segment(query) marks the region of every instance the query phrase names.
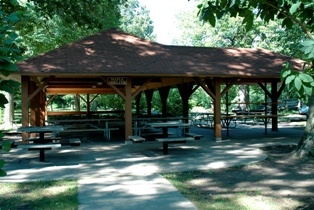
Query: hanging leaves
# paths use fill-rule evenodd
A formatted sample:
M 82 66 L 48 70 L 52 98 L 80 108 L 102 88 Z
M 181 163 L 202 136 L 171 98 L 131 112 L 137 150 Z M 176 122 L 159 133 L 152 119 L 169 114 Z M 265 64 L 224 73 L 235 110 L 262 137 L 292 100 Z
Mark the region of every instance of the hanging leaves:
M 302 52 L 307 55 L 309 59 L 310 59 L 314 58 L 314 39 L 309 39 L 301 43 L 302 47 L 303 46 L 301 49 Z

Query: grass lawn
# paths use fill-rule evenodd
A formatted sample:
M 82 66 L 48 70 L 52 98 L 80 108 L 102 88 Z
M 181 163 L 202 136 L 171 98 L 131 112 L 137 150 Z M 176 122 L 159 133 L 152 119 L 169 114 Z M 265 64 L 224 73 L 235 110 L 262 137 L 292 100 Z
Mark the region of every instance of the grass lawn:
M 78 193 L 77 180 L 53 180 L 49 181 L 26 182 L 20 183 L 0 183 L 0 210 L 13 209 L 54 209 L 52 210 L 61 209 L 78 209 L 78 202 L 77 195 Z
M 187 198 L 194 203 L 197 208 L 201 210 L 260 210 L 314 210 L 314 158 L 310 157 L 302 159 L 291 158 L 289 154 L 297 145 L 276 145 L 266 147 L 261 149 L 267 153 L 268 157 L 267 159 L 258 163 L 241 166 L 203 171 L 192 171 L 172 173 L 166 173 L 162 175 L 167 179 Z

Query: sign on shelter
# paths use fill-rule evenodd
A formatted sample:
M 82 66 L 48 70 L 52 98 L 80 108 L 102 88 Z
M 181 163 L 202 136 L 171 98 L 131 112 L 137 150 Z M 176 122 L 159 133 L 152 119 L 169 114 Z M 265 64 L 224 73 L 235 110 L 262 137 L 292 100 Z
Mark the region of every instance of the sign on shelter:
M 107 84 L 110 85 L 127 85 L 127 77 L 107 77 Z

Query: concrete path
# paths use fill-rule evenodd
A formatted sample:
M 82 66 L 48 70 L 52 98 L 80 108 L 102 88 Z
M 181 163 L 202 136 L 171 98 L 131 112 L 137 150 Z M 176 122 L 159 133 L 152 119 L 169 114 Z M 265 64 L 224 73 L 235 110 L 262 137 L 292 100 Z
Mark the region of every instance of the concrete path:
M 38 162 L 38 151 L 29 151 L 14 149 L 3 157 L 8 163 L 4 169 L 9 175 L 0 179 L 1 182 L 17 182 L 50 179 L 78 178 L 79 190 L 78 196 L 79 202 L 79 209 L 129 209 L 197 209 L 194 205 L 180 193 L 164 178 L 159 174 L 170 172 L 202 170 L 209 170 L 213 169 L 253 163 L 265 159 L 266 155 L 258 148 L 268 145 L 297 143 L 303 132 L 303 128 L 283 125 L 278 132 L 269 131 L 265 136 L 263 126 L 254 127 L 245 127 L 244 125 L 230 130 L 230 136 L 224 136 L 222 141 L 218 142 L 213 141 L 212 132 L 207 128 L 197 128 L 192 132 L 204 133 L 203 140 L 176 145 L 170 145 L 168 155 L 163 155 L 161 143 L 151 141 L 139 144 L 128 145 L 121 141 L 114 141 L 110 142 L 88 138 L 78 147 L 64 147 L 46 152 L 46 162 Z

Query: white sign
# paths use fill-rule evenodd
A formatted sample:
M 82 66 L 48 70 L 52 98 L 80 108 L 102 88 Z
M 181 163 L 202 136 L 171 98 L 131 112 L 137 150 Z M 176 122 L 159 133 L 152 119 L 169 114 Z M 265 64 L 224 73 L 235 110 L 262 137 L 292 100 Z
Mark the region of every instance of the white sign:
M 107 77 L 107 84 L 110 85 L 127 85 L 127 77 Z

